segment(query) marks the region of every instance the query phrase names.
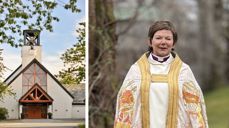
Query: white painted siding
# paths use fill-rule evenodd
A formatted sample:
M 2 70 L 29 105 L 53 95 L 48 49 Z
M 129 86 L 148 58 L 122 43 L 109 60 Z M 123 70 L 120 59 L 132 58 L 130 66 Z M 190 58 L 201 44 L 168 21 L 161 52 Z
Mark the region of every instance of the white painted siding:
M 21 75 L 17 77 L 18 78 L 14 80 L 9 86 L 12 90 L 13 88 L 13 92 L 17 93 L 16 94 L 15 96 L 5 96 L 4 100 L 2 101 L 4 102 L 0 102 L 0 107 L 4 107 L 8 109 L 8 118 L 11 119 L 18 119 L 19 117 L 19 99 L 21 98 L 22 94 L 22 75 Z
M 72 105 L 72 118 L 77 119 L 85 119 L 85 105 Z
M 53 102 L 52 108 L 53 116 L 54 119 L 63 118 L 72 118 L 72 104 L 73 100 L 70 96 L 63 88 L 59 86 L 57 82 L 55 81 L 47 74 L 47 90 L 48 94 L 52 97 L 54 101 Z

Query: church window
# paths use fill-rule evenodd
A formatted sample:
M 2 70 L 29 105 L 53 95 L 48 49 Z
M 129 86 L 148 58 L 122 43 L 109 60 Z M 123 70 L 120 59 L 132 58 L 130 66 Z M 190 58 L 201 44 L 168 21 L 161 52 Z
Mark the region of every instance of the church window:
M 42 87 L 42 89 L 47 90 L 47 74 L 40 66 L 35 63 L 33 64 L 23 72 L 23 77 L 22 75 L 23 79 L 22 77 L 23 81 L 23 90 L 26 91 L 32 87 L 33 85 L 37 83 L 38 85 Z

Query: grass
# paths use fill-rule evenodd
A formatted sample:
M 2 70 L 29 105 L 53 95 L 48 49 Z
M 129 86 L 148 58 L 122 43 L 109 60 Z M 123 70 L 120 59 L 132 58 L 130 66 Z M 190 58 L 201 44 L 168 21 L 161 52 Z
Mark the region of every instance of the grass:
M 81 128 L 85 128 L 85 124 L 81 124 L 77 127 Z
M 206 94 L 205 96 L 205 100 L 207 109 L 207 114 L 208 118 L 209 128 L 229 128 L 229 86 L 225 86 L 227 87 L 222 87 Z

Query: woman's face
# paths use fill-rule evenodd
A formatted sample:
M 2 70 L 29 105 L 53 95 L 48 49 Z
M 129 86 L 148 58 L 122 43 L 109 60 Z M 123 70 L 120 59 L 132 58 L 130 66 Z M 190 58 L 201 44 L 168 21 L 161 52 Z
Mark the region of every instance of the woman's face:
M 157 55 L 158 56 L 163 57 L 169 55 L 169 54 L 171 51 L 174 45 L 173 36 L 172 32 L 169 30 L 160 30 L 156 32 L 155 33 L 149 45 L 153 48 L 153 54 Z

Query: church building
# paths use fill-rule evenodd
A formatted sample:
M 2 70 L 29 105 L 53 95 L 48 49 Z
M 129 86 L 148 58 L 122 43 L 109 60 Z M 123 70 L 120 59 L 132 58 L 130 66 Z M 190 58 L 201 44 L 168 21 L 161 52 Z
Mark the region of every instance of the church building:
M 46 119 L 51 117 L 54 119 L 65 119 L 80 118 L 84 118 L 85 112 L 84 108 L 84 103 L 74 103 L 74 96 L 43 66 L 41 62 L 41 51 L 42 51 L 40 43 L 40 31 L 36 30 L 24 30 L 23 34 L 24 38 L 24 43 L 21 50 L 22 63 L 4 82 L 7 86 L 11 88 L 15 94 L 14 96 L 5 96 L 3 101 L 0 101 L 0 107 L 4 107 L 4 108 L 8 109 L 8 119 Z

